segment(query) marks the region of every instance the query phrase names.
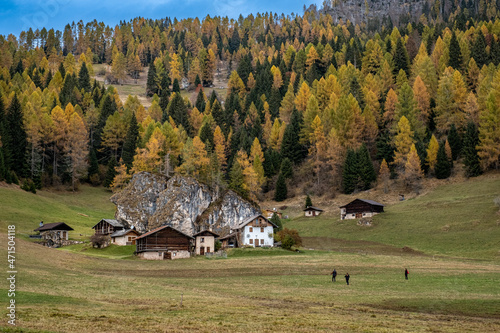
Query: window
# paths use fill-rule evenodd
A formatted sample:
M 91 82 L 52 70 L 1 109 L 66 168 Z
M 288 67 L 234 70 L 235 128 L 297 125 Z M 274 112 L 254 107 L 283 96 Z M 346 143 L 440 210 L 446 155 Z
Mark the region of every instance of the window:
M 253 232 L 253 227 L 249 227 L 249 232 Z
M 264 227 L 261 227 L 260 230 L 262 232 L 264 232 Z
M 251 244 L 253 244 L 253 239 L 250 239 L 249 242 Z
M 201 238 L 200 242 L 203 243 L 204 243 L 204 237 L 201 237 Z
M 264 244 L 264 240 L 262 239 L 260 239 L 260 245 L 263 245 Z

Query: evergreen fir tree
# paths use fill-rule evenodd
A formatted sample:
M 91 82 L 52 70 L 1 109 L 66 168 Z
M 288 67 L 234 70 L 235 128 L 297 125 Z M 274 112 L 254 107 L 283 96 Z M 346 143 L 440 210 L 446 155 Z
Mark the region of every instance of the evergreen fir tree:
M 179 82 L 177 78 L 175 78 L 173 82 L 172 88 L 172 92 L 179 93 L 180 95 L 180 87 Z
M 187 133 L 191 133 L 191 125 L 188 118 L 188 111 L 183 99 L 179 93 L 174 93 L 171 101 L 167 110 L 167 114 L 172 117 L 176 124 L 183 126 Z
M 153 61 L 151 61 L 149 66 L 147 78 L 146 89 L 146 95 L 150 97 L 157 93 L 158 91 L 155 81 L 156 75 L 156 69 Z
M 128 172 L 132 166 L 133 161 L 139 138 L 139 128 L 135 114 L 133 113 L 130 121 L 126 137 L 124 143 L 123 147 L 122 158 L 124 163 L 127 168 Z
M 195 103 L 195 107 L 201 112 L 203 112 L 205 111 L 206 103 L 204 98 L 204 94 L 202 89 L 200 89 L 198 93 L 197 98 Z
M 8 143 L 6 148 L 10 150 L 8 154 L 10 158 L 10 165 L 7 165 L 9 169 L 16 172 L 17 176 L 22 177 L 26 177 L 28 173 L 27 153 L 27 135 L 24 127 L 21 106 L 16 93 L 13 98 L 5 119 L 6 125 Z
M 448 66 L 450 66 L 455 69 L 459 70 L 462 66 L 462 56 L 460 46 L 458 40 L 457 40 L 455 32 L 453 31 L 449 47 L 449 57 Z
M 280 172 L 286 178 L 284 179 L 289 179 L 293 178 L 293 171 L 292 164 L 289 158 L 283 158 L 282 161 L 281 165 Z
M 407 51 L 402 42 L 402 40 L 400 37 L 397 42 L 396 47 L 394 58 L 394 73 L 397 75 L 401 69 L 405 71 L 408 76 L 409 70 L 409 59 Z
M 498 66 L 500 63 L 500 41 L 499 41 L 494 38 L 492 38 L 491 43 L 490 52 L 491 62 L 496 66 Z
M 99 167 L 96 153 L 94 148 L 90 147 L 89 152 L 89 158 L 88 177 L 89 181 L 91 180 L 93 176 L 98 174 L 99 172 Z
M 44 87 L 47 87 L 50 83 L 51 82 L 53 77 L 51 71 L 49 70 L 46 78 L 45 81 Z
M 214 146 L 214 135 L 210 125 L 207 121 L 202 127 L 201 127 L 199 136 L 201 141 L 205 143 L 205 145 L 206 145 L 213 148 Z
M 197 74 L 194 82 L 194 86 L 197 87 L 201 84 L 201 81 L 199 75 Z
M 109 160 L 107 167 L 108 167 L 103 184 L 104 187 L 109 188 L 113 182 L 114 179 L 116 175 L 117 174 L 115 169 L 116 163 L 116 161 L 114 157 L 111 157 Z
M 277 226 L 278 227 L 274 230 L 277 231 L 281 231 L 283 228 L 281 220 L 278 215 L 279 214 L 273 213 L 272 218 L 271 216 L 270 222 Z
M 80 89 L 84 89 L 86 93 L 87 92 L 91 91 L 90 78 L 88 70 L 86 65 L 85 62 L 83 62 L 80 69 L 78 79 L 78 85 Z
M 309 195 L 306 196 L 305 206 L 304 208 L 310 207 L 313 206 L 312 200 L 311 199 Z
M 43 89 L 42 83 L 38 70 L 35 70 L 33 76 L 32 75 L 32 80 L 36 87 Z
M 370 189 L 372 184 L 377 180 L 377 175 L 372 162 L 367 148 L 364 143 L 357 152 L 358 176 L 361 182 L 361 189 L 364 190 Z
M 350 148 L 347 152 L 343 168 L 342 179 L 343 193 L 347 194 L 351 194 L 356 190 L 358 182 L 358 166 L 356 152 Z
M 236 159 L 235 159 L 230 171 L 230 175 L 229 173 L 230 179 L 229 188 L 233 190 L 243 196 L 246 197 L 248 193 L 245 191 L 243 186 L 244 182 L 244 178 L 243 171 L 241 167 L 241 166 Z
M 462 148 L 462 140 L 454 124 L 452 124 L 450 130 L 448 134 L 448 140 L 452 152 L 453 160 L 457 160 L 457 159 L 460 155 Z
M 415 143 L 417 153 L 420 161 L 420 167 L 423 174 L 427 174 L 428 170 L 429 170 L 429 166 L 426 162 L 427 158 L 427 151 L 425 143 L 420 140 Z
M 478 154 L 477 148 L 476 148 L 479 144 L 479 134 L 477 128 L 473 122 L 469 122 L 464 138 L 463 147 L 464 163 L 465 169 L 465 173 L 467 177 L 475 177 L 481 174 L 480 161 Z
M 299 164 L 305 157 L 305 148 L 301 145 L 299 141 L 300 137 L 296 133 L 300 133 L 302 125 L 302 116 L 295 108 L 292 113 L 290 123 L 285 129 L 282 142 L 281 149 L 281 156 L 284 158 L 289 158 L 291 162 L 295 164 Z
M 66 72 L 63 64 L 62 61 L 59 65 L 58 71 L 60 72 L 61 76 L 63 79 L 63 81 L 66 75 Z
M 274 200 L 279 202 L 285 200 L 287 197 L 287 189 L 286 180 L 283 174 L 281 173 L 280 173 L 277 180 L 276 185 L 275 191 Z
M 488 56 L 486 52 L 486 41 L 481 29 L 478 29 L 478 34 L 472 47 L 471 53 L 471 57 L 473 57 L 476 62 L 477 66 L 478 66 L 480 70 L 484 65 L 488 63 Z
M 437 156 L 437 161 L 435 167 L 435 172 L 436 178 L 441 179 L 445 179 L 451 176 L 451 164 L 446 154 L 445 147 L 445 143 L 441 141 L 439 148 Z
M 6 177 L 7 170 L 5 165 L 3 152 L 3 148 L 0 146 L 0 181 L 4 180 Z

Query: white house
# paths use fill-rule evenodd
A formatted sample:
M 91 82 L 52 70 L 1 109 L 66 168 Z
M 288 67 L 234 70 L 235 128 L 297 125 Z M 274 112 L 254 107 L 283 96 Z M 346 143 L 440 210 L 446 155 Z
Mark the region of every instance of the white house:
M 239 246 L 247 246 L 260 247 L 267 246 L 272 247 L 274 244 L 274 228 L 278 227 L 272 223 L 262 215 L 259 214 L 246 219 L 240 223 L 238 227 L 239 239 Z
M 123 246 L 126 245 L 135 245 L 135 240 L 140 234 L 134 229 L 125 229 L 123 230 L 119 230 L 115 232 L 110 235 L 112 244 Z

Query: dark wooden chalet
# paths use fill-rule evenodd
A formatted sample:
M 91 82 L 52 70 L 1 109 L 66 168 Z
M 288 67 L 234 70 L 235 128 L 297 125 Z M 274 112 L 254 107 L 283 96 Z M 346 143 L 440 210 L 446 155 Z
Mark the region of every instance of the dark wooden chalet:
M 303 210 L 306 217 L 314 217 L 319 215 L 324 211 L 321 209 L 316 207 L 310 206 L 308 206 Z
M 372 200 L 356 199 L 351 202 L 345 205 L 340 207 L 341 213 L 341 220 L 348 219 L 354 219 L 366 217 L 370 217 L 384 211 L 384 205 Z
M 194 238 L 179 231 L 169 226 L 163 226 L 150 231 L 135 239 L 136 243 L 136 254 L 142 258 L 152 260 L 174 259 L 189 258 L 192 250 Z
M 103 219 L 91 228 L 95 230 L 95 235 L 109 235 L 121 230 L 125 229 L 124 225 L 120 222 L 114 219 Z
M 68 232 L 73 230 L 75 230 L 63 222 L 42 224 L 44 223 L 41 222 L 39 227 L 33 230 L 40 233 L 42 239 L 47 240 L 68 240 Z

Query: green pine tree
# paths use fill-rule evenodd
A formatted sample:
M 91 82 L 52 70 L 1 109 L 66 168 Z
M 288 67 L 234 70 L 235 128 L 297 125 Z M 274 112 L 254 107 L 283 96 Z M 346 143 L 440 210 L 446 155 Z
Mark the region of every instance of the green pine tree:
M 471 57 L 473 57 L 476 62 L 477 66 L 481 69 L 482 67 L 488 63 L 488 56 L 486 52 L 486 41 L 481 29 L 478 29 L 478 34 L 472 47 L 471 53 Z
M 179 82 L 177 78 L 175 78 L 173 82 L 172 88 L 172 92 L 179 93 L 180 95 L 180 87 Z
M 124 142 L 122 156 L 123 161 L 127 168 L 128 172 L 132 166 L 133 161 L 138 142 L 139 138 L 139 128 L 135 114 L 133 113 L 130 121 L 126 137 Z
M 450 66 L 455 69 L 459 70 L 462 66 L 462 56 L 460 46 L 458 40 L 457 40 L 455 32 L 453 31 L 449 47 L 449 57 L 448 66 Z
M 204 98 L 204 94 L 202 89 L 200 89 L 198 93 L 197 98 L 195 103 L 195 107 L 201 112 L 203 112 L 205 111 L 206 103 Z
M 289 179 L 293 178 L 293 171 L 292 164 L 289 158 L 283 158 L 282 161 L 281 165 L 280 172 L 286 178 L 284 179 Z
M 435 172 L 436 178 L 441 179 L 445 179 L 449 177 L 450 177 L 452 167 L 450 162 L 446 154 L 445 147 L 445 143 L 441 142 L 439 146 L 439 148 L 437 156 L 437 161 L 435 167 Z
M 467 127 L 466 132 L 464 136 L 463 149 L 465 171 L 466 177 L 475 177 L 481 175 L 480 160 L 478 154 L 477 148 L 476 148 L 479 144 L 479 134 L 477 129 L 474 123 L 470 122 Z
M 357 155 L 355 151 L 350 148 L 347 152 L 343 168 L 342 179 L 343 193 L 347 194 L 351 194 L 356 190 L 358 182 L 358 170 Z
M 191 134 L 191 125 L 188 118 L 188 111 L 183 99 L 180 93 L 174 93 L 169 105 L 167 109 L 167 114 L 172 117 L 177 126 L 182 125 L 187 132 Z
M 371 186 L 377 179 L 377 175 L 372 162 L 367 148 L 364 143 L 358 150 L 356 154 L 357 155 L 358 173 L 358 177 L 361 183 L 361 190 L 368 190 Z
M 232 166 L 229 174 L 230 178 L 229 188 L 233 190 L 243 196 L 245 197 L 249 194 L 244 190 L 243 186 L 244 182 L 244 178 L 243 171 L 240 164 L 235 160 Z
M 91 147 L 89 150 L 89 158 L 88 177 L 89 181 L 95 177 L 94 175 L 98 175 L 99 171 L 99 168 L 97 156 L 94 148 Z
M 151 61 L 149 66 L 147 78 L 146 89 L 146 95 L 150 97 L 157 93 L 159 91 L 155 82 L 156 76 L 156 69 L 154 63 L 154 61 Z
M 401 69 L 405 71 L 408 76 L 409 70 L 409 57 L 406 49 L 403 43 L 401 37 L 397 40 L 394 58 L 394 71 L 395 75 L 397 75 Z
M 306 198 L 305 204 L 305 208 L 313 206 L 312 200 L 311 199 L 309 195 L 307 195 Z
M 281 173 L 280 173 L 277 180 L 276 185 L 274 200 L 279 202 L 285 200 L 287 197 L 287 189 L 286 180 L 283 174 Z
M 80 89 L 84 89 L 86 93 L 87 92 L 91 91 L 90 78 L 88 70 L 86 65 L 85 62 L 83 62 L 80 69 L 78 79 L 78 85 Z
M 305 148 L 301 145 L 299 141 L 300 137 L 296 133 L 300 133 L 302 125 L 302 115 L 298 111 L 294 109 L 292 113 L 290 123 L 285 129 L 282 142 L 280 153 L 283 158 L 287 158 L 295 164 L 299 164 L 303 160 L 305 156 Z
M 454 124 L 452 124 L 450 129 L 448 133 L 448 142 L 449 142 L 452 153 L 453 160 L 457 160 L 457 159 L 460 155 L 462 148 L 462 140 Z
M 283 228 L 281 220 L 278 215 L 279 214 L 273 213 L 272 218 L 271 216 L 270 222 L 277 226 L 278 227 L 274 230 L 277 232 L 282 230 Z
M 28 142 L 27 141 L 27 135 L 24 127 L 21 106 L 16 93 L 13 98 L 5 119 L 6 123 L 7 137 L 8 141 L 7 148 L 10 150 L 8 154 L 10 158 L 10 165 L 8 165 L 9 170 L 15 171 L 18 177 L 26 177 L 28 174 L 27 151 Z
M 116 166 L 116 161 L 114 157 L 110 158 L 107 166 L 107 170 L 104 181 L 103 183 L 104 187 L 109 188 L 113 182 L 114 179 L 117 173 L 116 172 L 115 168 Z

